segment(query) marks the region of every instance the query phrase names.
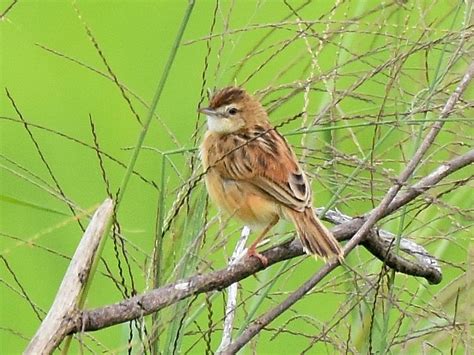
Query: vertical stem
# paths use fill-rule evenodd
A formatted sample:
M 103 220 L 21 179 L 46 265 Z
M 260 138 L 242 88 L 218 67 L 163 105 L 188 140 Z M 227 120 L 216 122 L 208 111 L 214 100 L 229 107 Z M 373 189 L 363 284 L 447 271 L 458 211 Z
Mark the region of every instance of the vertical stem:
M 139 136 L 127 169 L 121 184 L 116 202 L 118 207 L 128 184 L 132 172 L 143 144 L 155 111 L 165 85 L 173 63 L 183 35 L 186 28 L 196 0 L 189 0 L 185 13 L 171 50 L 162 75 L 151 104 L 146 119 Z
M 118 194 L 116 203 L 118 207 L 122 199 L 128 184 L 132 172 L 137 160 L 157 106 L 176 55 L 195 3 L 195 0 L 189 0 L 184 15 L 173 44 L 163 71 L 163 73 L 159 82 L 144 124 L 140 133 L 125 174 L 122 181 Z M 152 339 L 152 354 L 159 354 L 159 345 L 158 338 Z M 154 276 L 154 286 L 157 287 L 156 283 L 159 282 L 158 270 L 156 270 L 156 274 Z M 155 245 L 161 245 L 161 240 L 156 240 Z M 161 238 L 161 233 L 157 234 L 157 238 Z M 152 325 L 155 328 L 157 325 L 154 321 Z M 163 155 L 163 162 L 165 161 L 165 157 Z M 152 317 L 155 321 L 156 316 Z M 160 194 L 164 194 L 162 190 Z M 162 209 L 163 205 L 159 207 Z
M 232 332 L 234 325 L 234 321 L 236 308 L 237 304 L 238 288 L 238 281 L 228 287 L 228 297 L 226 306 L 225 311 L 225 316 L 223 328 L 223 333 L 222 337 L 221 342 L 216 352 L 218 354 L 230 344 L 232 340 Z M 250 233 L 250 228 L 246 226 L 243 227 L 240 238 L 229 261 L 229 267 L 235 264 L 239 261 L 241 256 Z

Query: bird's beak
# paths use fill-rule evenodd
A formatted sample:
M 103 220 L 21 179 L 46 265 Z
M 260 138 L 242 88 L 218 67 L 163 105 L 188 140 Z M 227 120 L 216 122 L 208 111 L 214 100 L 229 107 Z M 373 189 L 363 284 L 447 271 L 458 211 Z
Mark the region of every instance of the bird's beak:
M 208 107 L 203 107 L 205 108 L 199 108 L 198 111 L 199 112 L 208 116 L 210 116 L 217 117 L 218 115 L 217 111 L 213 109 Z

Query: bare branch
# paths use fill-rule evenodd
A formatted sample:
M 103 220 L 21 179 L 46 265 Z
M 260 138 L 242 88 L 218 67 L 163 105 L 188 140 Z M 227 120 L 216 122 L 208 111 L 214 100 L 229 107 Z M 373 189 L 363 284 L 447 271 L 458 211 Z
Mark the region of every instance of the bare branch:
M 82 311 L 73 318 L 67 326 L 67 331 L 71 333 L 96 330 L 104 328 L 144 316 L 160 310 L 183 299 L 199 293 L 224 289 L 233 283 L 241 280 L 263 269 L 259 261 L 254 258 L 242 260 L 234 266 L 206 274 L 189 277 L 174 284 L 169 284 L 114 304 L 91 310 Z M 454 159 L 444 164 L 445 169 L 436 169 L 433 173 L 422 179 L 405 193 L 402 194 L 391 203 L 387 210 L 392 212 L 408 203 L 450 174 L 474 162 L 474 150 L 462 156 Z M 360 218 L 345 220 L 347 217 L 335 211 L 329 211 L 326 217 L 336 223 L 342 223 L 331 229 L 333 233 L 339 241 L 350 239 L 363 223 L 364 219 Z M 270 265 L 304 254 L 299 240 L 294 240 L 285 244 L 277 246 L 263 252 Z M 428 264 L 415 269 L 419 274 L 414 273 L 409 275 L 425 277 L 433 283 L 438 283 L 442 279 L 438 268 Z M 386 263 L 398 271 L 398 263 Z M 374 243 L 383 246 L 384 243 L 375 238 Z M 373 238 L 377 234 L 371 234 L 368 239 Z

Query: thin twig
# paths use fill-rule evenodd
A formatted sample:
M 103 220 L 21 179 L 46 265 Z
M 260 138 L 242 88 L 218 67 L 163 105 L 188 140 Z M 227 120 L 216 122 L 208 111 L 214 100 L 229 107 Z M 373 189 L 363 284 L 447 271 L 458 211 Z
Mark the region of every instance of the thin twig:
M 11 10 L 18 1 L 19 0 L 13 0 L 5 9 L 2 13 L 1 15 L 0 13 L 0 20 L 4 20 L 4 19 L 9 11 Z

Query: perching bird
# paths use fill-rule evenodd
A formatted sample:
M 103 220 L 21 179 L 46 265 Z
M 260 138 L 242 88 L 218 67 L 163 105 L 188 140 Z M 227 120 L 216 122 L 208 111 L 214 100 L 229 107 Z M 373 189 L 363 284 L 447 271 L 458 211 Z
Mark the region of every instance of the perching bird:
M 287 219 L 293 222 L 305 251 L 310 254 L 327 258 L 334 256 L 342 258 L 342 251 L 337 241 L 331 233 L 316 216 L 313 210 L 311 189 L 304 172 L 300 167 L 293 151 L 286 141 L 269 122 L 267 113 L 258 100 L 239 87 L 227 87 L 217 92 L 211 99 L 208 107 L 198 110 L 207 116 L 207 131 L 201 147 L 201 155 L 205 172 L 205 182 L 210 197 L 220 208 L 241 220 L 251 228 L 263 228 L 262 232 L 248 250 L 248 256 L 257 256 L 266 267 L 267 259 L 256 251 L 257 244 L 276 223 L 281 218 Z

